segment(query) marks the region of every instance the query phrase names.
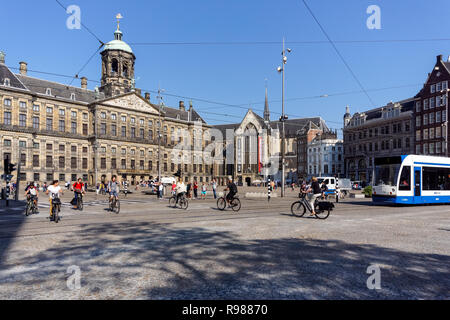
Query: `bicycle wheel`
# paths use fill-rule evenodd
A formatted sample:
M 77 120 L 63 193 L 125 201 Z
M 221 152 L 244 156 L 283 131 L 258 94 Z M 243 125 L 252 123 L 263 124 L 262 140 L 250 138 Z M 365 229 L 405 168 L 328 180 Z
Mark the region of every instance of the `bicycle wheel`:
M 331 210 L 332 209 L 323 210 L 319 210 L 317 207 L 316 212 L 316 218 L 321 219 L 327 219 L 330 214 Z
M 58 223 L 59 221 L 59 215 L 58 211 L 59 211 L 57 206 L 56 205 L 54 206 L 53 215 L 55 223 Z
M 174 207 L 176 206 L 176 196 L 175 198 L 174 196 L 170 198 L 169 201 L 169 206 Z
M 119 214 L 120 210 L 120 203 L 118 199 L 116 202 L 115 200 L 114 212 L 117 214 Z
M 25 214 L 27 216 L 29 215 L 32 209 L 31 206 L 31 204 L 32 203 L 28 202 L 26 207 Z
M 77 201 L 77 206 L 78 210 L 82 211 L 83 209 L 83 203 L 82 199 L 78 198 Z
M 217 200 L 217 205 L 218 209 L 223 211 L 225 209 L 226 205 L 226 200 L 222 197 Z
M 239 199 L 238 198 L 234 198 L 231 202 L 231 206 L 233 211 L 237 212 L 239 211 L 241 207 L 241 203 Z
M 188 204 L 189 204 L 187 199 L 180 199 L 180 205 L 181 209 L 187 210 L 186 209 L 188 208 Z
M 292 203 L 291 207 L 291 211 L 292 215 L 299 217 L 303 217 L 303 216 L 306 212 L 306 208 L 304 204 L 300 201 L 295 201 L 297 202 Z

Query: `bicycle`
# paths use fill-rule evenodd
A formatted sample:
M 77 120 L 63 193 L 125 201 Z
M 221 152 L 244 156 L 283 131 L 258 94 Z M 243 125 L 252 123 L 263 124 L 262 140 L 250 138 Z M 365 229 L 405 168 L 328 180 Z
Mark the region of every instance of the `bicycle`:
M 292 215 L 299 217 L 303 217 L 307 209 L 312 214 L 312 209 L 310 203 L 306 198 L 306 193 L 302 193 L 300 196 L 300 200 L 294 202 L 291 206 L 291 211 Z M 317 197 L 314 204 L 315 212 L 315 217 L 319 219 L 327 219 L 332 209 L 333 204 L 329 202 L 320 202 Z M 321 203 L 328 204 L 325 206 L 323 204 L 321 209 Z
M 25 213 L 26 216 L 29 216 L 31 214 L 36 214 L 37 212 L 37 207 L 35 203 L 34 199 L 31 198 L 33 197 L 27 197 L 27 203 Z
M 175 195 L 169 198 L 169 205 L 174 208 L 178 207 L 177 206 L 177 205 L 182 209 L 186 210 L 188 208 L 189 202 L 184 193 L 179 199 L 177 204 L 177 196 Z
M 241 203 L 237 195 L 236 195 L 231 199 L 230 204 L 230 205 L 233 211 L 237 212 L 239 211 L 241 207 Z M 217 205 L 218 209 L 222 211 L 225 210 L 227 203 L 226 196 L 221 196 L 217 201 Z
M 78 210 L 82 211 L 83 209 L 83 198 L 82 193 L 79 193 L 77 199 L 76 206 Z
M 119 214 L 120 210 L 120 203 L 119 199 L 115 196 L 113 196 L 113 197 L 110 201 L 109 206 L 110 204 L 110 211 L 112 212 L 116 212 L 114 213 Z
M 61 204 L 59 197 L 54 197 L 56 198 L 52 199 L 51 216 L 50 221 L 55 221 L 53 222 L 58 223 L 60 220 L 61 219 L 59 215 Z

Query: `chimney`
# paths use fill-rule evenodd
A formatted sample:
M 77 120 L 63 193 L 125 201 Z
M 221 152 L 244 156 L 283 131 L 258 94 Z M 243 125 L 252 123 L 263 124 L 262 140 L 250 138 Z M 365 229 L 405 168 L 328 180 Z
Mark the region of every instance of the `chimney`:
M 2 51 L 0 51 L 0 63 L 4 64 L 5 62 L 5 53 Z
M 190 101 L 189 104 L 189 111 L 191 112 L 193 108 L 192 101 Z
M 184 101 L 179 101 L 179 110 L 184 111 L 185 111 Z
M 150 93 L 146 92 L 145 93 L 145 100 L 149 101 L 150 103 Z
M 27 63 L 25 62 L 19 62 L 19 67 L 20 65 L 19 71 L 20 69 L 20 74 L 26 76 L 27 74 Z
M 136 88 L 134 89 L 136 93 L 140 96 L 142 95 L 142 93 L 141 89 Z
M 440 63 L 442 60 L 443 55 L 441 54 L 442 55 L 438 55 L 437 58 L 437 63 Z
M 81 88 L 83 89 L 87 89 L 87 79 L 86 77 L 82 77 L 81 80 Z

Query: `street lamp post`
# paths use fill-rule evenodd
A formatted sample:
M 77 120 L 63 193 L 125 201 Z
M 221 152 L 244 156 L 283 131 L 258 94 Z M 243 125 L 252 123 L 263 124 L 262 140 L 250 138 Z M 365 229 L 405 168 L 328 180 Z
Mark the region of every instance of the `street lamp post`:
M 284 95 L 285 71 L 285 67 L 287 60 L 285 46 L 285 40 L 283 37 L 282 48 L 283 46 L 282 53 L 282 66 L 277 67 L 277 71 L 282 73 L 282 114 L 280 118 L 280 121 L 282 124 L 281 159 L 281 163 L 282 169 L 281 167 L 282 174 L 281 185 L 282 183 L 281 190 L 281 197 L 285 197 L 285 122 L 287 118 L 284 112 Z M 292 51 L 288 47 L 287 52 L 289 53 Z

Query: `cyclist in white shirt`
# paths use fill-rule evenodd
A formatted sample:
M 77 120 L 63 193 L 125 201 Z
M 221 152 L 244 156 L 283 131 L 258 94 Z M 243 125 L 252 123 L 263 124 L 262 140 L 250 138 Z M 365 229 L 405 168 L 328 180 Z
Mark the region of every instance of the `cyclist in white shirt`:
M 175 191 L 177 195 L 176 198 L 176 203 L 177 205 L 179 200 L 184 194 L 185 196 L 187 189 L 186 191 L 186 186 L 182 180 L 181 178 L 180 178 L 175 188 Z
M 47 188 L 46 194 L 50 195 L 49 196 L 50 208 L 50 218 L 52 218 L 52 203 L 54 199 L 59 198 L 60 195 L 63 195 L 63 191 L 61 187 L 59 186 L 59 182 L 60 181 L 56 180 Z

